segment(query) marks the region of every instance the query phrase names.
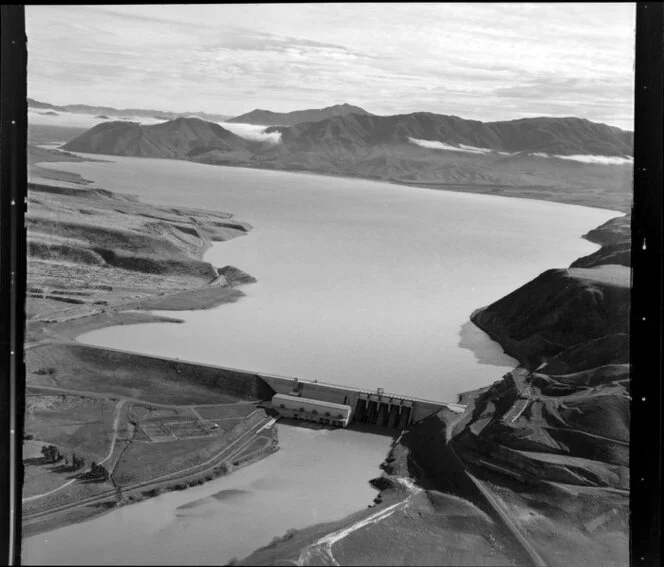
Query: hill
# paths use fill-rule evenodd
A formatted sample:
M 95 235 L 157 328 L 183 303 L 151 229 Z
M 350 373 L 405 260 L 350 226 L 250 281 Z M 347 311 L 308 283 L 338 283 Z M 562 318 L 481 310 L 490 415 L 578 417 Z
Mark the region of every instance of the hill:
M 185 159 L 210 162 L 229 160 L 245 161 L 251 157 L 250 143 L 215 123 L 196 118 L 179 118 L 167 122 L 145 126 L 132 122 L 116 121 L 99 124 L 66 144 L 64 148 L 70 151 L 116 155 L 157 158 Z
M 578 549 L 581 564 L 595 554 L 605 555 L 602 564 L 617 564 L 625 559 L 628 537 L 630 385 L 629 344 L 630 283 L 630 218 L 620 216 L 589 232 L 586 238 L 603 246 L 598 251 L 574 262 L 569 269 L 549 270 L 507 296 L 473 313 L 471 319 L 520 362 L 520 366 L 489 387 L 465 396 L 470 403 L 462 419 L 454 425 L 450 443 L 469 469 L 491 487 L 516 517 L 517 523 L 544 557 L 557 565 L 569 565 L 569 555 L 558 556 L 558 548 Z M 557 544 L 549 535 L 556 532 Z
M 310 109 L 285 113 L 278 113 L 267 110 L 256 109 L 248 113 L 230 119 L 229 122 L 242 123 L 269 126 L 293 126 L 301 123 L 321 121 L 336 116 L 343 116 L 351 114 L 369 115 L 370 113 L 359 107 L 345 103 L 320 109 Z

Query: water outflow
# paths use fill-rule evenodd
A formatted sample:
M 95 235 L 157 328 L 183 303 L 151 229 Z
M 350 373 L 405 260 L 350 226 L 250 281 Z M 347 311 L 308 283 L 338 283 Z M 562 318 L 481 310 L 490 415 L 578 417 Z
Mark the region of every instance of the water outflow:
M 305 400 L 314 400 L 352 407 L 351 422 L 374 425 L 394 429 L 405 429 L 410 423 L 419 421 L 439 411 L 448 404 L 441 402 L 418 399 L 408 394 L 385 393 L 382 387 L 373 392 L 353 387 L 261 373 L 257 375 L 276 393 L 300 397 Z
M 353 419 L 357 422 L 381 426 L 396 429 L 403 429 L 410 423 L 412 408 L 408 406 L 388 403 L 384 403 L 368 399 L 359 399 L 356 408 Z

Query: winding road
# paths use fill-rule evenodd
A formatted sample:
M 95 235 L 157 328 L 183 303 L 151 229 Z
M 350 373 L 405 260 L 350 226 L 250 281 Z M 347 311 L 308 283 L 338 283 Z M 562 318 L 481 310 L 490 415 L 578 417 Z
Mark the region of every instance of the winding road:
M 121 422 L 122 409 L 128 399 L 122 399 L 116 404 L 115 411 L 115 415 L 113 429 L 113 435 L 110 448 L 107 456 L 97 464 L 102 464 L 109 460 L 112 456 L 114 451 L 116 442 L 118 438 L 118 434 Z M 73 478 L 59 487 L 44 493 L 24 498 L 22 498 L 22 502 L 29 502 L 50 495 L 63 489 L 75 483 L 79 478 Z
M 183 482 L 210 472 L 225 461 L 230 460 L 248 446 L 254 439 L 255 434 L 272 418 L 267 417 L 254 425 L 234 441 L 225 447 L 216 455 L 204 462 L 176 472 L 170 473 L 139 483 L 123 487 L 122 492 L 126 495 L 133 491 L 160 488 L 160 485 L 169 484 L 176 481 Z M 28 525 L 65 512 L 69 512 L 79 507 L 96 505 L 116 496 L 116 490 L 112 489 L 96 495 L 32 514 L 24 516 L 24 522 Z

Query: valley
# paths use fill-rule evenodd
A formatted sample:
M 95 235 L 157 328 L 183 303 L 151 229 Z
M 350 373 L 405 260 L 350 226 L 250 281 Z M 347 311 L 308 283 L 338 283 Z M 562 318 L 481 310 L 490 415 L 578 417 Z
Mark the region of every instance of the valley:
M 452 3 L 320 3 L 40 6 L 2 6 L 2 97 L 3 219 L 25 236 L 25 263 L 10 237 L 6 325 L 24 333 L 23 346 L 9 336 L 8 433 L 9 476 L 23 487 L 8 493 L 9 563 L 27 565 L 245 565 L 285 566 L 396 565 L 583 567 L 657 563 L 658 523 L 657 396 L 657 341 L 660 331 L 658 274 L 639 267 L 659 259 L 661 195 L 661 52 L 661 6 L 654 4 Z
M 380 557 L 379 549 L 406 562 L 430 564 L 523 563 L 538 557 L 553 565 L 570 564 L 547 537 L 553 529 L 574 550 L 580 565 L 594 557 L 620 561 L 626 542 L 625 448 L 630 441 L 624 425 L 629 395 L 625 337 L 629 280 L 629 218 L 619 216 L 590 231 L 585 237 L 602 248 L 572 262 L 569 269 L 549 270 L 516 292 L 473 313 L 470 319 L 521 364 L 494 385 L 460 395 L 469 408 L 461 417 L 446 410 L 411 427 L 393 444 L 376 485 L 381 491 L 371 508 L 342 520 L 293 531 L 242 560 L 241 564 L 281 564 L 285 561 L 368 564 Z M 223 416 L 237 406 L 260 412 L 256 404 L 267 394 L 229 390 L 203 377 L 197 383 L 190 370 L 172 363 L 147 368 L 133 354 L 110 360 L 102 349 L 69 342 L 82 333 L 117 325 L 183 321 L 164 313 L 232 304 L 244 295 L 237 287 L 256 280 L 230 264 L 221 269 L 201 260 L 209 245 L 247 235 L 252 227 L 230 215 L 170 205 L 146 205 L 134 197 L 97 188 L 82 175 L 37 165 L 85 159 L 75 154 L 33 147 L 33 171 L 39 181 L 30 185 L 29 242 L 31 252 L 28 309 L 28 395 L 32 410 L 30 426 L 39 439 L 111 468 L 108 481 L 89 480 L 39 459 L 27 462 L 26 536 L 66 525 L 173 488 L 196 484 L 232 470 L 227 463 L 255 446 L 249 428 L 212 433 L 196 415 L 203 403 Z M 615 210 L 628 211 L 629 193 L 617 186 L 583 193 L 557 185 L 546 193 L 554 201 L 597 206 L 615 202 Z M 459 191 L 524 196 L 547 200 L 539 188 L 477 184 L 457 187 Z M 200 439 L 183 441 L 154 410 L 189 425 Z M 91 437 L 78 438 L 68 424 L 85 413 Z M 175 131 L 195 140 L 199 122 L 178 121 Z M 582 171 L 628 171 L 629 167 L 573 164 Z M 414 535 L 410 544 L 384 546 L 407 532 Z M 125 148 L 155 148 L 157 139 Z M 151 436 L 158 428 L 172 437 L 167 440 Z M 276 448 L 276 441 L 265 440 L 266 455 Z M 586 322 L 573 319 L 581 313 L 596 314 Z M 602 426 L 608 410 L 615 428 Z M 369 538 L 370 546 L 359 546 L 355 538 Z M 213 140 L 219 130 L 204 125 Z M 179 382 L 182 371 L 188 378 L 185 386 Z M 227 450 L 238 439 L 237 453 Z M 253 146 L 242 140 L 242 152 Z

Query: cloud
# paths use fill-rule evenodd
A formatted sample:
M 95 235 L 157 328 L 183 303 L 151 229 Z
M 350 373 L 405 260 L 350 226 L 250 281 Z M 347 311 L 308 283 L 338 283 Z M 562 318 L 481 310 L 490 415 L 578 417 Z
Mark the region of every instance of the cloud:
M 612 165 L 621 165 L 633 163 L 633 158 L 626 156 L 622 157 L 616 156 L 586 155 L 565 155 L 549 154 L 541 152 L 526 153 L 527 156 L 538 157 L 549 159 L 559 159 L 575 161 L 589 164 Z M 492 150 L 461 144 L 455 146 L 439 141 L 425 140 L 408 137 L 410 142 L 425 148 L 486 155 L 487 154 L 493 154 L 503 156 L 514 156 L 519 154 Z
M 103 119 L 99 119 L 92 115 L 77 114 L 65 112 L 57 111 L 56 115 L 45 114 L 48 110 L 41 110 L 37 111 L 30 109 L 28 111 L 28 123 L 31 124 L 63 126 L 88 129 L 93 127 L 98 124 L 107 120 Z
M 103 122 L 118 121 L 134 122 L 146 125 L 152 125 L 165 122 L 162 120 L 153 117 L 131 116 L 109 116 L 106 118 L 101 118 L 102 114 L 98 115 L 57 111 L 53 114 L 48 114 L 49 110 L 42 110 L 28 109 L 28 123 L 33 124 L 60 126 L 89 129 Z
M 612 165 L 618 165 L 633 164 L 633 158 L 628 156 L 621 157 L 617 156 L 587 155 L 560 155 L 537 152 L 528 154 L 532 156 L 553 159 L 559 159 L 568 160 L 591 164 Z
M 58 111 L 50 115 L 48 110 L 42 110 L 28 109 L 28 120 L 30 124 L 51 125 L 89 129 L 103 122 L 116 121 L 134 122 L 144 125 L 153 125 L 162 123 L 166 120 L 153 117 L 126 115 L 128 116 L 109 116 L 105 118 L 99 118 L 106 115 L 96 115 Z M 281 140 L 281 132 L 266 133 L 267 126 L 237 123 L 217 122 L 220 126 L 249 141 L 266 142 L 272 144 L 278 144 Z
M 281 132 L 276 132 L 266 133 L 267 126 L 239 123 L 218 122 L 219 125 L 240 137 L 250 141 L 266 142 L 272 144 L 278 144 L 281 140 Z
M 81 103 L 114 106 L 162 108 L 178 112 L 193 108 L 213 113 L 238 115 L 258 107 L 279 112 L 327 106 L 347 99 L 379 115 L 426 111 L 484 120 L 505 120 L 530 115 L 577 116 L 631 130 L 633 110 L 634 8 L 633 4 L 478 4 L 454 3 L 336 4 L 313 3 L 298 5 L 161 5 L 86 7 L 27 6 L 30 96 L 58 104 Z
M 478 154 L 485 154 L 493 152 L 489 149 L 475 147 L 462 144 L 455 146 L 438 141 L 426 140 L 418 139 L 409 137 L 410 142 L 425 148 L 451 151 Z

